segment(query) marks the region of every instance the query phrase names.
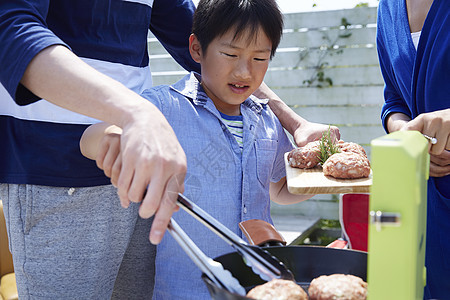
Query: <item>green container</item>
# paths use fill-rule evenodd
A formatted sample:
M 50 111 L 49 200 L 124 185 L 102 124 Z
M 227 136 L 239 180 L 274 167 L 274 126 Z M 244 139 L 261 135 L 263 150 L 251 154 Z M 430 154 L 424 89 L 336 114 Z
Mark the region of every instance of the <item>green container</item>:
M 427 183 L 429 172 L 428 142 L 418 131 L 400 131 L 375 139 L 371 143 L 371 165 L 373 173 L 373 183 L 370 193 L 370 211 L 368 255 L 368 291 L 369 299 L 374 300 L 396 299 L 401 300 L 423 299 L 423 290 L 425 282 L 425 246 Z

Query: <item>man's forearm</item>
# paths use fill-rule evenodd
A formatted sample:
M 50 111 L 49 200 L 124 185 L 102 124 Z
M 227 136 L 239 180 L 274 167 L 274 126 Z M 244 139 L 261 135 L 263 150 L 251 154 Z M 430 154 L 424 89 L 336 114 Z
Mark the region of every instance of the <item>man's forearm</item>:
M 176 195 L 184 190 L 183 183 L 187 168 L 186 156 L 173 130 L 168 122 L 157 107 L 120 83 L 97 71 L 85 63 L 65 47 L 57 45 L 46 48 L 33 58 L 26 70 L 21 83 L 36 95 L 64 108 L 119 126 L 123 131 L 120 137 L 121 167 L 119 173 L 113 172 L 111 178 L 117 187 L 118 194 L 123 207 L 128 207 L 131 202 L 142 202 L 138 213 L 143 219 L 155 215 L 151 230 L 150 237 L 151 242 L 155 244 L 160 242 L 169 222 L 171 216 L 176 206 Z
M 29 64 L 22 79 L 21 83 L 36 95 L 69 110 L 114 124 L 121 126 L 127 123 L 127 119 L 132 117 L 134 112 L 138 113 L 148 102 L 118 82 L 99 72 L 85 63 L 64 46 L 56 45 L 47 48 L 40 52 Z

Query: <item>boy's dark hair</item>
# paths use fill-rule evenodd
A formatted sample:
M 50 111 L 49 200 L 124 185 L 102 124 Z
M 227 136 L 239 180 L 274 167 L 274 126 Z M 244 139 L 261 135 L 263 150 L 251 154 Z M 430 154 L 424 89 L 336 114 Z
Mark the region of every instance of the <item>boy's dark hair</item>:
M 250 38 L 255 38 L 260 26 L 272 43 L 271 59 L 273 57 L 281 39 L 283 27 L 283 17 L 275 0 L 200 0 L 194 15 L 192 33 L 195 34 L 201 45 L 203 51 L 205 52 L 212 40 L 224 34 L 231 29 L 235 30 L 235 39 L 239 38 L 247 29 L 250 29 Z

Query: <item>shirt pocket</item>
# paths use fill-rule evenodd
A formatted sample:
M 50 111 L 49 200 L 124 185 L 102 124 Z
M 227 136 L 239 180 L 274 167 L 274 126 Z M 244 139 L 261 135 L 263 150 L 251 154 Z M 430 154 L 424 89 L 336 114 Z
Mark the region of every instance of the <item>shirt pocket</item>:
M 265 187 L 269 184 L 272 176 L 272 172 L 278 144 L 278 140 L 268 139 L 258 139 L 255 141 L 256 159 L 256 168 L 258 181 Z

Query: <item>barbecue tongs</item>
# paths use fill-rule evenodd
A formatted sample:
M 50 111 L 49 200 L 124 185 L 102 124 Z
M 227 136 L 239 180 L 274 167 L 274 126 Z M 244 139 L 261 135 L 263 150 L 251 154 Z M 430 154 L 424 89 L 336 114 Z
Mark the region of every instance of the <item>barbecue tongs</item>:
M 194 217 L 233 247 L 242 256 L 244 261 L 249 267 L 265 281 L 269 281 L 276 278 L 280 279 L 295 280 L 291 271 L 287 269 L 283 263 L 266 251 L 256 246 L 250 246 L 242 239 L 183 195 L 178 193 L 177 204 L 188 213 Z M 245 290 L 233 276 L 229 271 L 224 269 L 222 265 L 208 257 L 203 253 L 172 218 L 168 227 L 169 232 L 193 261 L 212 282 L 232 292 L 245 295 Z

